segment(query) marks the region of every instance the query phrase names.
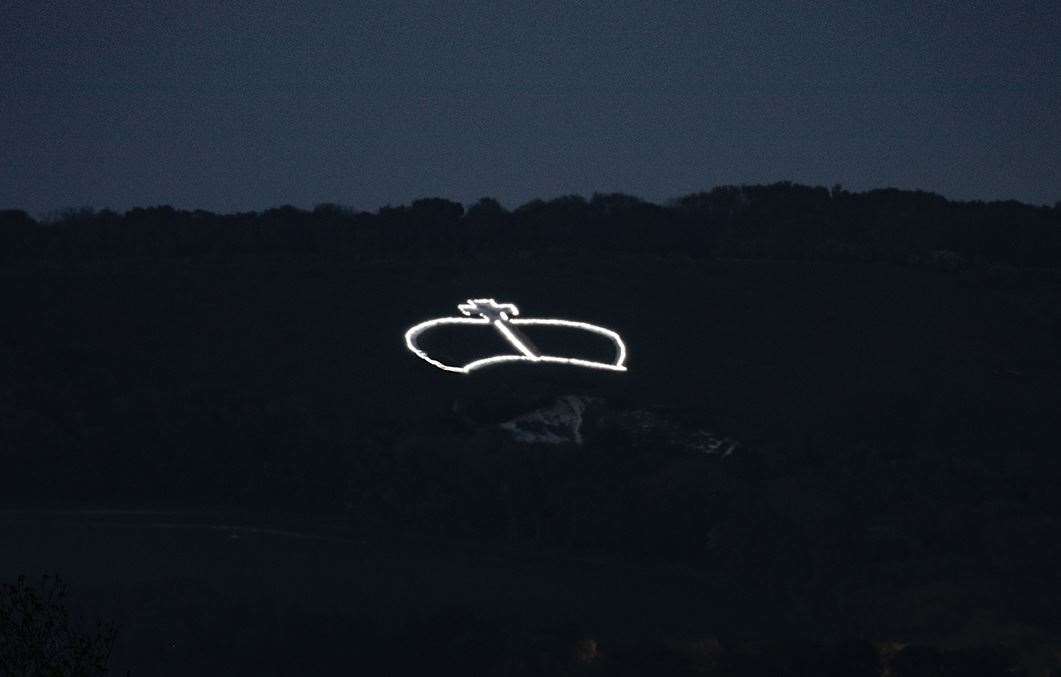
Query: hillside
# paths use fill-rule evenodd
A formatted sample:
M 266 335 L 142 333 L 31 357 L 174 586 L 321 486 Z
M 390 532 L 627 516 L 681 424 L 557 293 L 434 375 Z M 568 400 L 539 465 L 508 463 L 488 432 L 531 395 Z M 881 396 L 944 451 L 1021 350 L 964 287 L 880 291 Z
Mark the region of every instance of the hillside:
M 1060 560 L 1061 502 L 1058 497 L 1061 382 L 1061 279 L 1052 271 L 1056 230 L 1045 230 L 1039 245 L 988 258 L 971 247 L 931 259 L 937 243 L 845 260 L 824 256 L 737 256 L 733 238 L 699 249 L 665 244 L 676 231 L 650 232 L 640 252 L 629 238 L 594 249 L 572 239 L 444 244 L 443 230 L 423 230 L 405 250 L 396 242 L 372 250 L 323 245 L 294 250 L 224 247 L 204 235 L 186 249 L 166 238 L 163 222 L 143 242 L 171 242 L 172 251 L 124 249 L 133 237 L 71 222 L 31 229 L 67 229 L 23 246 L 0 270 L 0 303 L 7 313 L 0 334 L 0 495 L 6 507 L 136 507 L 297 512 L 339 520 L 346 534 L 459 542 L 681 567 L 719 577 L 749 605 L 778 613 L 785 628 L 806 627 L 815 636 L 986 641 L 1016 631 L 1040 648 L 1061 632 L 1055 616 L 1061 597 L 1052 563 Z M 553 365 L 497 365 L 469 375 L 442 373 L 406 351 L 402 332 L 423 319 L 457 314 L 456 303 L 482 295 L 517 303 L 527 317 L 570 317 L 615 328 L 629 346 L 628 373 L 594 372 Z M 497 424 L 551 406 L 563 395 L 589 401 L 581 444 L 522 442 Z M 707 433 L 739 443 L 726 455 L 672 442 L 673 435 Z M 631 432 L 649 415 L 661 422 L 647 434 Z M 1026 207 L 1048 224 L 1057 210 Z M 350 243 L 376 237 L 352 232 Z

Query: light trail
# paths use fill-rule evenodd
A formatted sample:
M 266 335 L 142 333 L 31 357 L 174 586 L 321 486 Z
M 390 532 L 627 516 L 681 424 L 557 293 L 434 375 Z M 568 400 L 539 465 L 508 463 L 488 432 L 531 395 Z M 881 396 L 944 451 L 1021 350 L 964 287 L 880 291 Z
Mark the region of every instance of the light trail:
M 619 334 L 612 330 L 585 322 L 559 319 L 530 319 L 518 318 L 519 310 L 513 303 L 499 304 L 493 299 L 469 299 L 466 303 L 458 305 L 458 309 L 467 316 L 477 313 L 482 317 L 451 317 L 438 318 L 419 323 L 406 331 L 405 342 L 408 349 L 422 359 L 442 370 L 466 374 L 483 367 L 500 363 L 523 361 L 551 363 L 614 371 L 627 371 L 625 364 L 627 353 L 626 347 Z M 459 325 L 492 326 L 511 345 L 517 350 L 517 354 L 497 355 L 473 361 L 461 366 L 448 365 L 431 357 L 417 345 L 416 340 L 422 333 L 432 328 L 446 325 Z M 576 358 L 547 355 L 540 352 L 518 328 L 522 326 L 558 326 L 587 331 L 604 336 L 612 341 L 616 348 L 617 358 L 611 363 Z

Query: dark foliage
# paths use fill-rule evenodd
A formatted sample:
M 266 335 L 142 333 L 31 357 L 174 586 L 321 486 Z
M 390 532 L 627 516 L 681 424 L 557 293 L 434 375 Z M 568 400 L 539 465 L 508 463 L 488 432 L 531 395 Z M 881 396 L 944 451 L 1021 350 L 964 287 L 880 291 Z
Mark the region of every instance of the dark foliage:
M 112 647 L 117 633 L 114 625 L 99 623 L 91 630 L 82 629 L 72 617 L 69 606 L 67 585 L 60 578 L 44 575 L 39 585 L 34 585 L 21 576 L 14 584 L 0 584 L 0 675 L 23 675 L 37 677 L 87 677 L 106 673 Z
M 21 210 L 0 211 L 0 257 L 6 260 L 88 261 L 128 257 L 177 258 L 196 256 L 222 258 L 243 254 L 311 252 L 326 255 L 374 259 L 401 252 L 403 256 L 461 254 L 492 256 L 520 251 L 598 251 L 640 253 L 681 253 L 695 257 L 751 258 L 842 261 L 887 261 L 947 268 L 990 264 L 1016 266 L 1055 267 L 1061 264 L 1061 215 L 1056 207 L 1037 207 L 1014 202 L 953 202 L 931 193 L 885 189 L 859 193 L 784 183 L 770 185 L 726 186 L 682 197 L 663 207 L 624 194 L 594 194 L 589 201 L 577 195 L 528 202 L 509 213 L 497 201 L 485 197 L 466 211 L 460 204 L 441 198 L 420 199 L 407 206 L 383 207 L 373 214 L 326 203 L 309 212 L 286 206 L 255 213 L 220 215 L 163 206 L 117 213 L 86 208 L 65 211 L 40 225 Z

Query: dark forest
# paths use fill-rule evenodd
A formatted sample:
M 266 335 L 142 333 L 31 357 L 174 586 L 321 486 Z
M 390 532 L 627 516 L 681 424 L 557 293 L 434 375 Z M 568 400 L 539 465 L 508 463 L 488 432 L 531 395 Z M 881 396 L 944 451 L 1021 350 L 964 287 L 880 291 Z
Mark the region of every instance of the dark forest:
M 286 205 L 261 212 L 226 214 L 181 210 L 166 206 L 132 209 L 123 214 L 86 207 L 63 210 L 38 221 L 21 210 L 0 211 L 0 252 L 6 262 L 30 261 L 85 262 L 119 259 L 189 259 L 216 262 L 244 254 L 317 255 L 357 261 L 504 255 L 594 251 L 598 257 L 614 253 L 683 256 L 698 260 L 710 258 L 890 263 L 945 269 L 996 267 L 1047 268 L 1061 262 L 1061 203 L 1038 207 L 1016 202 L 951 201 L 932 193 L 886 189 L 852 193 L 838 185 L 830 189 L 783 182 L 771 185 L 725 186 L 675 199 L 663 207 L 625 194 L 595 194 L 588 200 L 578 195 L 531 201 L 510 212 L 492 198 L 483 198 L 466 209 L 459 203 L 441 198 L 418 199 L 410 205 L 385 206 L 373 213 L 333 204 L 320 204 L 310 212 Z

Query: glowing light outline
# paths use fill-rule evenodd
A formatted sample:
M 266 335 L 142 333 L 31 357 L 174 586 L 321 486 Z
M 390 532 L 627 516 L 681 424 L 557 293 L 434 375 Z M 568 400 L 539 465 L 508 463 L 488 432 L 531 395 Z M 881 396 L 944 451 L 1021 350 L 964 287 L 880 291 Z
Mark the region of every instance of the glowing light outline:
M 525 361 L 561 364 L 614 371 L 627 371 L 625 364 L 627 353 L 626 346 L 617 332 L 600 326 L 584 322 L 559 319 L 526 319 L 513 317 L 520 313 L 515 304 L 498 304 L 493 298 L 487 299 L 468 299 L 467 304 L 458 304 L 458 309 L 466 316 L 475 312 L 479 304 L 488 305 L 498 310 L 501 319 L 493 320 L 486 317 L 448 317 L 432 319 L 416 324 L 405 332 L 405 342 L 408 349 L 422 359 L 442 370 L 467 374 L 479 368 L 499 363 Z M 416 345 L 415 339 L 426 330 L 443 325 L 492 325 L 521 354 L 497 355 L 472 361 L 461 367 L 447 365 L 430 357 Z M 608 337 L 617 347 L 617 358 L 614 364 L 576 358 L 568 358 L 534 353 L 509 330 L 506 324 L 526 326 L 561 326 L 585 330 Z

